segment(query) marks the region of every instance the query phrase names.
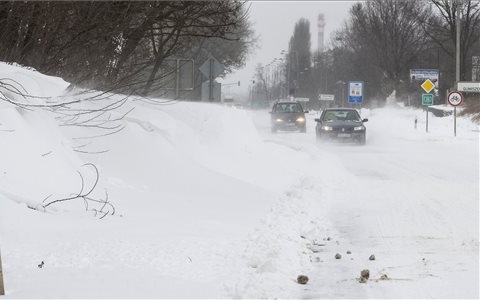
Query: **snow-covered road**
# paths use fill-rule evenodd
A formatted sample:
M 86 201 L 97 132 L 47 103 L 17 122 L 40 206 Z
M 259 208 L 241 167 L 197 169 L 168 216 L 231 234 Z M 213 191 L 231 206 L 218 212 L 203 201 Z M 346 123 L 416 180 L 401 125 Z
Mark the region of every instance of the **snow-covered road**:
M 265 139 L 307 153 L 312 161 L 303 166 L 318 195 L 319 212 L 316 216 L 329 232 L 331 241 L 325 241 L 326 236 L 310 236 L 310 240 L 324 241 L 320 252 L 308 254 L 313 258 L 310 284 L 303 294 L 305 298 L 343 297 L 350 298 L 364 297 L 375 298 L 475 298 L 478 294 L 478 182 L 478 134 L 467 127 L 459 138 L 449 134 L 448 128 L 431 128 L 428 134 L 423 127 L 414 128 L 413 121 L 418 111 L 387 108 L 362 112 L 369 117 L 367 145 L 314 143 L 314 113 L 309 116 L 309 129 L 307 134 L 295 133 L 270 134 L 268 118 L 264 118 L 260 112 L 251 113 Z M 362 269 L 369 269 L 372 280 L 366 285 L 360 285 L 357 280 Z M 448 119 L 433 119 L 440 126 L 448 126 Z M 333 257 L 336 253 L 343 255 L 339 261 Z M 387 275 L 388 280 L 379 280 L 382 275 Z M 373 253 L 376 260 L 368 260 Z

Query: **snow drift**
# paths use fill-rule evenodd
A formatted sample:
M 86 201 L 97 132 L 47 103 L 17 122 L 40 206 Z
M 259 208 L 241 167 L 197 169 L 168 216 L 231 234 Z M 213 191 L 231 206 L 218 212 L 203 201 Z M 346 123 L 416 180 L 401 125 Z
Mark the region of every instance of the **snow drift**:
M 454 139 L 448 118 L 429 118 L 431 133 L 420 130 L 425 124 L 422 111 L 398 107 L 361 111 L 368 119 L 367 146 L 335 145 L 317 145 L 314 141 L 314 112 L 308 116 L 307 134 L 289 133 L 270 134 L 267 111 L 248 111 L 208 103 L 168 101 L 72 89 L 65 81 L 17 66 L 0 64 L 1 91 L 0 112 L 0 245 L 6 291 L 6 298 L 336 298 L 372 297 L 376 298 L 429 297 L 478 298 L 478 126 L 465 119 L 458 119 L 459 135 Z M 368 267 L 372 278 L 365 285 L 357 282 L 360 270 Z M 310 280 L 306 287 L 295 282 L 299 274 L 309 274 Z M 93 188 L 87 198 L 77 196 Z M 390 280 L 378 281 L 382 274 L 387 274 Z M 333 257 L 340 251 L 344 258 L 337 260 Z M 377 261 L 367 261 L 373 251 Z M 48 205 L 52 200 L 71 199 Z M 412 128 L 416 116 L 419 129 Z

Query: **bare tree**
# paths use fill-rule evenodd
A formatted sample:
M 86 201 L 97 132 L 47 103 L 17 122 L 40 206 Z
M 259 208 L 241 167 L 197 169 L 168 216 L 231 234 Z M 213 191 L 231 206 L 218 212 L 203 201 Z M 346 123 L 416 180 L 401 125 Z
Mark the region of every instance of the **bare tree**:
M 428 12 L 424 2 L 420 1 L 386 0 L 371 0 L 354 4 L 350 11 L 350 17 L 344 28 L 335 35 L 336 54 L 340 54 L 350 63 L 348 67 L 350 75 L 355 80 L 364 80 L 368 86 L 367 91 L 373 98 L 375 92 L 383 98 L 394 90 L 399 91 L 403 84 L 409 80 L 409 69 L 418 66 L 424 52 L 428 47 L 420 21 Z M 340 57 L 335 54 L 335 58 Z
M 172 57 L 180 58 L 192 54 L 187 46 L 202 45 L 203 39 L 216 39 L 215 43 L 233 42 L 240 46 L 238 51 L 220 54 L 221 47 L 217 47 L 217 57 L 226 57 L 220 61 L 229 68 L 244 60 L 250 44 L 246 36 L 251 34 L 247 20 L 248 9 L 244 1 L 230 0 L 205 2 L 189 1 L 154 1 L 136 2 L 122 1 L 106 2 L 102 1 L 44 2 L 32 1 L 22 2 L 12 1 L 0 3 L 0 56 L 5 61 L 31 66 L 44 73 L 61 77 L 68 81 L 84 87 L 100 89 L 113 89 L 141 94 L 149 94 L 154 87 L 154 82 L 159 82 L 163 74 L 158 74 L 166 59 Z
M 480 55 L 479 51 L 480 43 L 480 2 L 472 0 L 429 0 L 433 8 L 430 17 L 423 19 L 422 25 L 425 33 L 433 44 L 440 48 L 453 61 L 455 57 L 456 33 L 456 25 L 458 20 L 461 19 L 460 52 L 460 56 L 461 70 L 460 74 L 461 80 L 466 80 L 470 70 L 466 67 L 471 61 L 471 56 L 474 50 L 477 49 L 477 55 Z M 449 80 L 451 86 L 453 86 L 454 77 Z M 450 73 L 454 73 L 452 68 Z

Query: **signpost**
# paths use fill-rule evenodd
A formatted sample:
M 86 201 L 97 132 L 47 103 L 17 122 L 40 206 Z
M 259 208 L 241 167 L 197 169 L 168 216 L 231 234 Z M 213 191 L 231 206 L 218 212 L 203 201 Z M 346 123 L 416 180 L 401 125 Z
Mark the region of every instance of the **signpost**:
M 295 101 L 302 102 L 308 102 L 309 100 L 309 98 L 299 98 L 295 97 Z
M 459 92 L 453 91 L 455 92 L 450 92 L 447 97 L 447 100 L 449 104 L 455 107 L 463 103 L 463 95 Z
M 450 92 L 447 97 L 447 100 L 450 105 L 454 106 L 454 136 L 456 136 L 456 107 L 461 104 L 463 103 L 463 96 L 461 92 L 453 91 L 455 92 Z
M 422 88 L 425 92 L 430 93 L 435 87 L 434 83 L 429 79 L 426 79 L 421 85 Z
M 361 81 L 349 81 L 348 84 L 348 103 L 359 103 L 359 104 L 363 103 L 363 82 Z
M 169 90 L 174 90 L 174 96 L 177 100 L 180 96 L 180 91 L 192 91 L 194 88 L 194 60 L 190 59 L 166 59 L 161 69 L 161 76 L 159 79 L 159 84 L 162 89 Z
M 480 82 L 458 82 L 457 90 L 461 92 L 467 92 L 476 93 L 480 93 Z
M 334 95 L 332 94 L 319 94 L 319 100 L 322 101 L 334 101 L 335 99 Z
M 458 91 L 458 84 L 460 81 L 460 65 L 461 53 L 460 55 L 461 45 L 460 41 L 461 39 L 461 20 L 458 16 L 455 21 L 456 33 L 456 45 L 455 49 L 456 63 L 456 75 L 455 86 Z M 447 102 L 453 101 L 451 102 L 455 103 L 459 102 L 458 97 L 460 97 L 460 101 L 457 105 L 463 101 L 463 96 L 460 92 L 456 92 L 452 94 L 450 92 L 447 98 Z M 456 104 L 454 107 L 454 136 L 456 136 Z M 460 17 L 459 5 L 456 5 L 455 14 Z M 455 3 L 458 4 L 458 2 Z
M 427 106 L 426 113 L 426 132 L 428 132 L 428 113 L 429 111 L 427 107 L 434 104 L 434 95 L 429 93 L 434 89 L 438 89 L 439 85 L 439 69 L 410 69 L 410 77 L 411 81 L 422 81 L 421 88 L 428 94 L 422 94 L 422 105 Z
M 432 94 L 422 94 L 422 105 L 429 106 L 434 104 L 434 95 Z
M 205 75 L 208 79 L 208 100 L 211 101 L 215 100 L 214 97 L 214 86 L 216 86 L 216 82 L 214 82 L 214 79 L 224 71 L 224 65 L 220 63 L 212 56 L 210 56 L 199 68 L 200 72 Z M 203 86 L 202 84 L 202 88 L 203 90 Z M 220 84 L 220 88 L 221 90 L 221 86 Z
M 324 106 L 330 106 L 330 104 L 327 105 L 328 102 L 332 102 L 335 101 L 335 95 L 331 94 L 319 94 L 318 97 L 318 99 L 320 103 L 320 108 L 322 108 Z
M 434 95 L 429 93 L 434 89 L 435 86 L 431 80 L 427 78 L 421 85 L 422 89 L 426 92 L 426 94 L 422 94 L 422 105 L 427 106 L 426 113 L 426 132 L 428 132 L 428 106 L 433 105 L 434 103 Z
M 427 106 L 426 113 L 426 132 L 428 132 L 428 106 L 433 105 L 433 98 L 434 100 L 433 94 L 422 94 L 422 105 Z
M 439 70 L 437 69 L 410 69 L 410 77 L 411 81 L 424 81 L 428 79 L 433 83 L 435 88 L 438 89 L 439 75 Z
M 221 85 L 219 82 L 213 81 L 213 85 L 208 81 L 206 81 L 202 83 L 201 90 L 201 100 L 204 101 L 220 101 L 221 99 Z

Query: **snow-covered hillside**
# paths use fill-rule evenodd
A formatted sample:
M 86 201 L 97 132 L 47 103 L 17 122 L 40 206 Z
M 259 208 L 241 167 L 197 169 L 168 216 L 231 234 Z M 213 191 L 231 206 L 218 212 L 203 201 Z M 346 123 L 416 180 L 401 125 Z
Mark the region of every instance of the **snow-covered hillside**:
M 1 63 L 0 68 L 2 99 L 0 105 L 0 246 L 6 292 L 5 298 L 322 298 L 355 297 L 396 298 L 455 297 L 478 298 L 478 126 L 465 119 L 458 119 L 458 137 L 452 137 L 451 119 L 430 117 L 428 135 L 423 129 L 425 116 L 422 111 L 396 107 L 362 111 L 369 118 L 367 146 L 315 144 L 313 113 L 308 116 L 308 132 L 270 134 L 267 111 L 248 111 L 211 103 L 178 102 L 74 91 L 63 80 L 42 75 L 35 71 Z M 372 280 L 362 285 L 356 279 L 363 268 L 370 268 Z M 298 274 L 306 274 L 311 278 L 307 286 L 295 283 Z M 419 121 L 418 129 L 412 128 L 415 116 Z M 375 280 L 385 273 L 391 280 Z M 7 101 L 31 105 L 22 108 Z M 378 259 L 370 262 L 367 257 L 374 253 Z M 341 261 L 334 258 L 336 253 L 342 253 Z M 73 200 L 45 204 L 69 198 Z

